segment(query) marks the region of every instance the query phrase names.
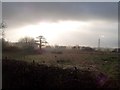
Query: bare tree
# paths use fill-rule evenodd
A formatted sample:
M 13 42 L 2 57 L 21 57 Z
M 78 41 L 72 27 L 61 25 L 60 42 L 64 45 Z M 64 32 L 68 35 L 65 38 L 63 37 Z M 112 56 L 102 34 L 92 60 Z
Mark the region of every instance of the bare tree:
M 2 23 L 0 25 L 0 31 L 1 29 L 0 34 L 3 39 L 5 39 L 5 28 L 7 28 L 7 26 L 5 22 L 3 20 Z
M 5 46 L 8 46 L 8 42 L 5 41 L 5 28 L 7 28 L 7 26 L 5 22 L 3 20 L 0 24 L 0 45 L 1 45 L 3 49 L 7 47 Z
M 26 48 L 31 48 L 29 47 L 34 48 L 35 42 L 34 38 L 30 37 L 23 37 L 25 38 L 21 38 L 18 42 L 20 45 L 21 46 L 25 49 Z

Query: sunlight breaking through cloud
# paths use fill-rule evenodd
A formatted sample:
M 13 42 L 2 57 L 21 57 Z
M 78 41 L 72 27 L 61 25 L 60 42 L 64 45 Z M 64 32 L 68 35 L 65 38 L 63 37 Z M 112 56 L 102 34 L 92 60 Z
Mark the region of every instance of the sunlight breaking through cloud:
M 19 37 L 30 36 L 35 38 L 36 37 L 39 35 L 43 35 L 44 36 L 49 40 L 56 39 L 57 36 L 58 38 L 60 34 L 64 34 L 64 32 L 68 32 L 69 33 L 71 31 L 75 31 L 79 29 L 82 33 L 82 31 L 84 32 L 83 28 L 88 27 L 90 27 L 90 23 L 77 21 L 59 21 L 57 22 L 41 22 L 35 25 L 31 25 L 25 26 L 21 28 L 16 29 L 18 32 L 16 34 L 18 33 L 20 35 L 18 35 Z

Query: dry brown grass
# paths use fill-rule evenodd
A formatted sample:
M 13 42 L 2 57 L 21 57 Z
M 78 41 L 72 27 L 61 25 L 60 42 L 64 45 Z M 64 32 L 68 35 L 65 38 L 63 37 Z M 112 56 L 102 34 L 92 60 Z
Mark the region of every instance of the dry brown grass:
M 118 63 L 117 58 L 117 54 L 112 53 L 100 52 L 85 52 L 84 50 L 84 52 L 77 50 L 64 50 L 66 51 L 62 51 L 62 54 L 58 54 L 54 53 L 46 52 L 42 54 L 25 55 L 23 55 L 19 54 L 19 55 L 16 53 L 10 54 L 10 58 L 16 59 L 19 60 L 24 60 L 30 62 L 35 61 L 35 63 L 45 64 L 54 66 L 58 66 L 64 68 L 74 68 L 76 66 L 77 68 L 90 70 L 99 71 L 106 73 L 111 76 L 115 77 L 117 76 L 115 74 L 119 73 L 116 71 L 117 63 Z M 7 53 L 6 56 L 8 55 Z

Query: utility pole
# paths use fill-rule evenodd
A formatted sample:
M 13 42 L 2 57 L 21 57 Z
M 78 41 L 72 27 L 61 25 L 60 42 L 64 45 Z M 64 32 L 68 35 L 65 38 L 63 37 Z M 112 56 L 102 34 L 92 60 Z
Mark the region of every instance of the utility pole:
M 98 50 L 101 50 L 101 38 L 104 38 L 104 35 L 99 35 L 98 42 Z
M 100 50 L 100 38 L 99 36 L 98 43 L 98 50 Z

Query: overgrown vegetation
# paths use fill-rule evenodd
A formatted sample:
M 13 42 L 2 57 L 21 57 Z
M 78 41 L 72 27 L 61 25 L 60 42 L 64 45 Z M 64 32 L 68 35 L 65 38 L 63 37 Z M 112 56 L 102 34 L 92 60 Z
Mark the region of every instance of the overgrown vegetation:
M 30 89 L 34 89 L 34 90 L 38 89 L 42 89 L 42 90 L 46 89 L 50 90 L 51 89 L 56 89 L 60 90 L 69 89 L 76 90 L 84 88 L 93 88 L 97 90 L 97 89 L 104 88 L 114 88 L 114 89 L 119 87 L 118 82 L 113 79 L 112 79 L 108 77 L 103 73 L 96 71 L 91 71 L 81 70 L 75 67 L 72 69 L 64 69 L 57 67 L 53 66 L 49 66 L 36 63 L 32 62 L 33 63 L 29 63 L 24 61 L 10 60 L 5 60 L 4 58 L 3 63 L 3 90 L 6 89 L 25 89 L 23 88 Z
M 118 65 L 119 61 L 118 58 L 118 54 L 114 53 L 108 53 L 104 54 L 90 52 L 89 53 L 81 52 L 77 54 L 73 52 L 69 54 L 69 53 L 62 52 L 64 53 L 62 54 L 57 54 L 45 53 L 41 55 L 42 54 L 35 54 L 28 52 L 30 53 L 20 52 L 13 53 L 5 52 L 7 53 L 3 53 L 3 57 L 4 59 L 7 55 L 7 58 L 12 59 L 21 60 L 29 62 L 32 62 L 33 60 L 37 63 L 43 64 L 43 63 L 47 65 L 59 66 L 64 68 L 77 66 L 79 68 L 90 70 L 100 71 L 105 73 L 110 77 L 117 79 L 118 77 L 119 72 Z

